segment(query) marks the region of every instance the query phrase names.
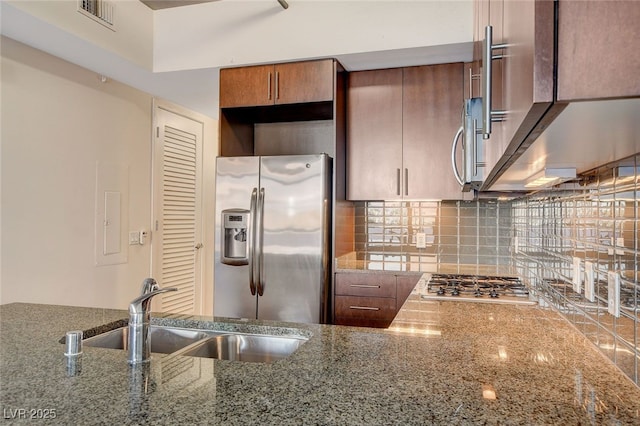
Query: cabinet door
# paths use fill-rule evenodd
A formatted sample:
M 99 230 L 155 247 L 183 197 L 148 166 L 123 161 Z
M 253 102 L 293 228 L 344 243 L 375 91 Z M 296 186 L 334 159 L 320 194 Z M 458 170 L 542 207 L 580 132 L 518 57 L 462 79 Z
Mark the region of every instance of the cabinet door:
M 234 107 L 255 106 L 273 105 L 274 101 L 274 65 L 258 66 L 220 69 L 220 108 Z
M 638 51 L 638 40 L 640 40 L 640 3 L 636 1 L 604 1 L 584 2 L 563 0 L 558 3 L 558 30 L 557 101 L 567 101 L 640 96 L 640 79 L 637 74 L 640 69 L 640 55 Z
M 335 277 L 336 295 L 346 295 L 370 297 L 385 297 L 396 298 L 396 279 L 395 275 L 384 273 L 337 273 Z
M 351 200 L 388 200 L 401 199 L 402 144 L 402 68 L 382 70 L 354 72 L 349 75 L 347 110 L 347 198 Z
M 403 176 L 405 183 L 403 194 L 405 198 L 418 199 L 461 199 L 463 195 L 460 187 L 454 176 L 451 165 L 451 147 L 453 138 L 461 124 L 461 118 L 463 103 L 463 63 L 410 67 L 404 69 L 403 110 Z
M 281 64 L 275 65 L 275 74 L 276 78 L 274 98 L 276 104 L 285 104 L 329 101 L 333 100 L 334 86 L 334 64 L 333 60 L 323 60 L 319 61 L 315 61 Z
M 397 285 L 396 310 L 399 311 L 417 284 L 420 278 L 420 275 L 397 275 Z
M 335 296 L 335 323 L 342 325 L 362 326 L 369 327 L 388 327 L 393 320 L 396 314 L 396 298 L 372 297 L 342 296 Z
M 504 0 L 502 12 L 502 39 L 494 38 L 494 43 L 504 42 L 509 46 L 504 52 L 504 59 L 495 62 L 501 62 L 502 74 L 501 94 L 502 104 L 494 104 L 493 108 L 501 107 L 508 112 L 496 138 L 492 137 L 485 143 L 487 168 L 490 172 L 482 188 L 487 189 L 501 172 L 502 168 L 510 161 L 513 155 L 528 146 L 527 140 L 533 140 L 538 135 L 531 132 L 553 101 L 554 15 L 554 2 L 546 0 Z M 494 87 L 497 83 L 492 79 Z

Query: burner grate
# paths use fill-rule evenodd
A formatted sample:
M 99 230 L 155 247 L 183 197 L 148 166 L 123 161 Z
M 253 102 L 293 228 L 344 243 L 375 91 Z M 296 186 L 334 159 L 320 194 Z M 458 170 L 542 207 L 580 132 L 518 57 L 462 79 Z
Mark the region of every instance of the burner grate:
M 509 300 L 528 299 L 530 293 L 519 277 L 483 276 L 464 274 L 433 274 L 428 282 L 427 289 L 427 296 L 436 296 L 440 298 L 463 299 L 479 299 L 483 301 L 496 301 L 499 299 Z

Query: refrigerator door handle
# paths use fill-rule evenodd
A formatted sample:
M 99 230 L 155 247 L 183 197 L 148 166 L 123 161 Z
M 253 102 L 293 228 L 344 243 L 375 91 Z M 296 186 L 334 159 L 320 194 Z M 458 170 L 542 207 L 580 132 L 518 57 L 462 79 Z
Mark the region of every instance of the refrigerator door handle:
M 258 296 L 263 296 L 265 284 L 264 261 L 263 247 L 264 227 L 264 205 L 265 189 L 261 188 L 258 197 L 257 234 L 257 242 L 256 242 L 258 270 L 257 287 Z
M 257 223 L 257 188 L 253 188 L 250 204 L 250 223 L 248 251 L 249 280 L 250 290 L 252 295 L 256 295 L 256 275 L 254 270 L 255 266 L 255 255 Z

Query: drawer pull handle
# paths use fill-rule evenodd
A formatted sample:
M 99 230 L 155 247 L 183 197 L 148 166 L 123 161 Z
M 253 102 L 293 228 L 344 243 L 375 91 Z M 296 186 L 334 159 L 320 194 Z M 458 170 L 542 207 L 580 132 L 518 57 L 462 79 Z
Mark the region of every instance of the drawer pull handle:
M 374 307 L 356 306 L 350 306 L 350 309 L 363 310 L 367 310 L 376 311 L 380 310 L 380 308 Z
M 378 285 L 374 285 L 356 284 L 351 284 L 350 287 L 365 288 L 380 288 L 380 286 Z

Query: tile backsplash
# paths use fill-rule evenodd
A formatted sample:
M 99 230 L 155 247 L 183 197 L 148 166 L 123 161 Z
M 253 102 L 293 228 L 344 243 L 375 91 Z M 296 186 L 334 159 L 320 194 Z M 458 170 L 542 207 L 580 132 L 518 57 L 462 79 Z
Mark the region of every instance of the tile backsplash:
M 441 265 L 480 265 L 484 273 L 508 273 L 511 262 L 511 204 L 492 201 L 370 201 L 355 203 L 355 250 L 360 259 L 373 261 L 377 259 L 388 263 L 397 262 L 410 262 L 414 265 L 419 264 L 419 271 L 434 272 L 442 269 Z M 426 248 L 416 248 L 416 237 L 417 233 L 426 233 Z M 381 269 L 396 269 L 394 268 L 381 267 Z
M 640 156 L 596 170 L 576 183 L 566 184 L 513 202 L 513 223 L 518 249 L 514 251 L 513 261 L 518 271 L 540 298 L 542 303 L 547 303 L 557 309 L 583 333 L 633 381 L 639 385 L 640 335 L 640 322 L 638 314 L 640 303 L 640 289 L 638 280 L 640 225 L 638 170 Z M 619 295 L 619 317 L 609 312 L 610 304 L 614 304 Z M 619 276 L 620 290 L 616 292 L 611 275 L 614 280 Z M 593 276 L 593 291 L 588 284 Z M 574 273 L 574 261 L 578 268 Z
M 409 263 L 413 270 L 429 272 L 469 272 L 468 265 L 474 265 L 478 274 L 516 274 L 521 276 L 542 305 L 557 310 L 591 341 L 634 382 L 640 386 L 640 287 L 638 270 L 640 263 L 640 155 L 596 170 L 577 181 L 511 201 L 371 201 L 354 203 L 355 256 L 369 263 L 379 262 L 378 269 L 401 270 L 395 263 Z M 615 285 L 609 276 L 619 280 L 619 316 L 612 315 L 609 311 Z M 416 235 L 420 232 L 426 233 L 426 248 L 416 248 Z M 452 265 L 466 265 L 464 270 L 451 270 Z M 589 277 L 593 277 L 593 291 L 588 285 Z M 574 264 L 579 266 L 576 276 Z

